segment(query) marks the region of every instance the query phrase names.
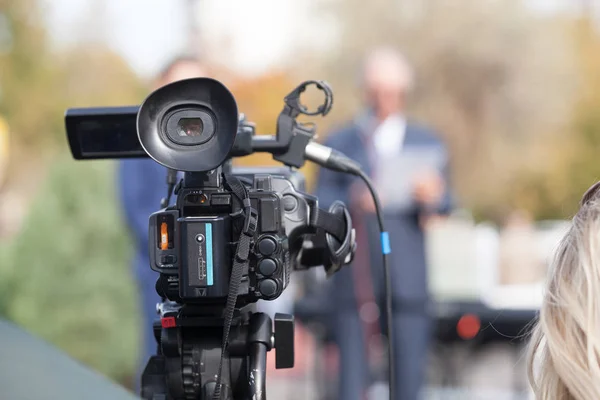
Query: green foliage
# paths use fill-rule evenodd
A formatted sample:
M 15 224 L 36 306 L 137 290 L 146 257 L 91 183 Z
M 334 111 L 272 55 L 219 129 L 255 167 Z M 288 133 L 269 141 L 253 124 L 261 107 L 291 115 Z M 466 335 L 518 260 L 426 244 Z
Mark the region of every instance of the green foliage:
M 537 151 L 541 157 L 536 158 L 541 165 L 536 171 L 522 171 L 510 186 L 512 190 L 512 198 L 520 207 L 529 210 L 537 219 L 560 218 L 568 218 L 575 213 L 582 195 L 592 185 L 600 179 L 600 113 L 600 81 L 598 72 L 600 68 L 600 36 L 589 19 L 584 18 L 572 21 L 565 32 L 572 39 L 577 69 L 571 80 L 578 79 L 580 84 L 575 100 L 572 104 L 571 118 L 562 136 L 549 143 L 537 144 L 538 149 L 543 147 L 543 152 Z
M 130 243 L 116 206 L 112 165 L 105 163 L 76 163 L 67 156 L 63 117 L 65 108 L 139 104 L 145 93 L 140 80 L 123 59 L 104 46 L 83 41 L 71 48 L 51 49 L 38 0 L 0 0 L 0 117 L 7 120 L 11 136 L 10 178 L 2 189 L 21 202 L 31 206 L 18 234 L 0 242 L 0 315 L 10 319 L 51 342 L 86 364 L 116 379 L 123 379 L 134 371 L 139 336 L 135 288 L 129 273 Z M 56 162 L 57 150 L 61 155 Z
M 8 26 L 3 42 L 3 50 L 0 54 L 0 114 L 6 118 L 11 129 L 19 134 L 14 137 L 18 144 L 25 145 L 44 146 L 58 137 L 61 111 L 56 95 L 61 86 L 59 70 L 56 63 L 51 59 L 39 9 L 35 0 L 1 0 L 0 14 Z
M 0 30 L 0 115 L 6 119 L 11 130 L 14 146 L 32 151 L 46 151 L 64 146 L 64 127 L 63 116 L 66 108 L 108 105 L 138 104 L 145 94 L 140 81 L 123 59 L 111 50 L 96 43 L 80 42 L 76 46 L 56 52 L 49 46 L 38 2 L 34 0 L 0 0 L 0 28 L 6 20 L 5 35 Z M 20 168 L 13 163 L 13 169 Z
M 125 232 L 116 204 L 113 165 L 103 162 L 77 162 L 63 156 L 52 167 L 47 181 L 39 191 L 24 224 L 21 232 L 3 252 L 0 260 L 1 304 L 9 318 L 53 343 L 81 361 L 114 378 L 122 378 L 133 373 L 136 355 L 136 340 L 139 336 L 135 290 L 130 273 L 129 262 L 131 243 Z
M 578 101 L 575 105 L 571 139 L 573 150 L 570 155 L 566 169 L 569 176 L 569 185 L 566 189 L 570 196 L 572 203 L 577 204 L 586 190 L 596 182 L 600 180 L 600 85 L 600 80 L 598 72 L 600 68 L 600 36 L 592 20 L 584 18 L 573 26 L 573 35 L 576 40 L 578 55 L 578 75 L 582 81 L 582 85 Z
M 55 344 L 79 360 L 118 380 L 133 373 L 139 336 L 135 288 L 129 273 L 130 243 L 116 206 L 112 165 L 107 163 L 76 163 L 67 156 L 63 117 L 65 108 L 138 104 L 146 94 L 141 82 L 124 60 L 111 50 L 96 43 L 81 41 L 75 47 L 58 50 L 51 48 L 44 26 L 42 11 L 37 0 L 0 0 L 0 117 L 8 122 L 11 142 L 10 175 L 0 194 L 8 194 L 23 204 L 31 206 L 18 234 L 0 241 L 0 316 L 10 319 Z M 10 220 L 10 227 L 21 219 Z M 0 208 L 6 204 L 0 196 Z M 56 151 L 62 155 L 56 160 Z

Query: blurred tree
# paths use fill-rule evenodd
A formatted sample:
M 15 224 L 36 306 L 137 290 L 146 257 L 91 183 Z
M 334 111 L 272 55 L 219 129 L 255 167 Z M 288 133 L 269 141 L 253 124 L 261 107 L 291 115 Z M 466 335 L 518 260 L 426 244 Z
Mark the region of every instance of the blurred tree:
M 74 47 L 58 50 L 50 46 L 38 2 L 34 0 L 0 0 L 0 115 L 6 119 L 11 133 L 11 155 L 6 185 L 3 189 L 3 200 L 0 204 L 0 235 L 12 235 L 17 229 L 30 199 L 45 176 L 46 166 L 57 152 L 67 152 L 63 118 L 65 109 L 69 107 L 130 104 L 136 104 L 144 97 L 140 81 L 121 57 L 100 44 L 96 36 L 89 37 L 87 42 L 82 40 Z
M 68 353 L 114 378 L 120 378 L 133 372 L 137 337 L 137 310 L 133 294 L 135 288 L 129 277 L 129 242 L 116 206 L 112 163 L 77 162 L 70 160 L 64 129 L 63 115 L 67 107 L 138 104 L 146 94 L 139 79 L 121 57 L 103 45 L 97 36 L 81 35 L 81 40 L 73 47 L 57 49 L 50 47 L 37 0 L 0 0 L 0 115 L 6 117 L 11 133 L 11 155 L 10 176 L 0 198 L 0 234 L 14 236 L 4 239 L 0 247 L 0 313 L 56 344 Z
M 143 84 L 123 58 L 104 46 L 91 43 L 82 43 L 60 55 L 61 60 L 59 64 L 62 75 L 61 79 L 62 85 L 59 92 L 62 102 L 61 120 L 67 107 L 118 106 L 140 104 L 149 92 L 147 87 Z M 61 133 L 63 133 L 65 128 L 61 127 Z
M 58 73 L 56 63 L 52 60 L 38 5 L 35 0 L 0 0 L 0 115 L 4 115 L 12 130 L 17 133 L 14 141 L 16 145 L 41 147 L 46 145 L 59 134 L 57 113 L 61 114 L 53 97 L 60 85 L 57 79 Z
M 599 160 L 600 150 L 600 73 L 600 32 L 594 22 L 593 16 L 588 14 L 576 21 L 572 26 L 573 35 L 576 39 L 578 68 L 577 73 L 581 80 L 581 84 L 573 122 L 571 128 L 569 155 L 568 161 L 562 170 L 567 179 L 569 204 L 573 205 L 569 211 L 575 211 L 578 203 L 586 189 L 600 179 L 600 164 Z
M 247 78 L 242 77 L 238 78 L 232 78 L 229 87 L 236 99 L 238 106 L 239 112 L 244 113 L 249 120 L 256 124 L 257 133 L 267 134 L 265 133 L 273 134 L 275 130 L 277 117 L 284 106 L 283 99 L 295 86 L 295 82 L 291 79 L 289 75 L 282 71 L 273 71 L 260 76 Z
M 600 117 L 598 112 L 600 105 L 600 38 L 596 23 L 592 14 L 584 13 L 568 25 L 568 32 L 574 40 L 574 60 L 577 67 L 575 74 L 578 78 L 577 94 L 572 102 L 573 106 L 572 118 L 562 135 L 551 143 L 540 143 L 538 147 L 539 155 L 547 158 L 543 169 L 539 168 L 532 173 L 523 174 L 516 179 L 512 187 L 526 208 L 532 210 L 537 218 L 571 217 L 577 209 L 582 195 L 591 185 L 600 179 L 600 165 L 598 156 L 600 152 Z
M 61 85 L 60 96 L 64 103 L 60 106 L 64 108 L 71 107 L 112 106 L 139 104 L 148 95 L 148 90 L 121 56 L 118 55 L 106 45 L 111 27 L 111 22 L 107 3 L 103 0 L 89 0 L 87 10 L 76 30 L 80 38 L 76 46 L 67 49 L 57 56 L 59 70 L 61 71 Z
M 137 340 L 139 333 L 134 288 L 127 263 L 131 247 L 116 206 L 112 163 L 103 162 L 77 163 L 65 155 L 52 167 L 47 181 L 39 191 L 21 231 L 10 245 L 3 244 L 0 262 L 0 311 L 16 322 L 66 351 L 74 357 L 115 379 L 120 379 L 133 373 L 136 358 Z
M 320 66 L 322 74 L 332 82 L 337 94 L 333 115 L 339 119 L 348 117 L 358 108 L 361 98 L 356 87 L 349 85 L 356 82 L 361 60 L 367 50 L 375 45 L 390 44 L 404 52 L 415 67 L 417 78 L 417 86 L 412 99 L 412 115 L 438 128 L 445 136 L 451 150 L 455 186 L 462 204 L 474 210 L 480 217 L 502 218 L 508 208 L 524 206 L 533 211 L 547 201 L 524 191 L 506 190 L 522 180 L 529 182 L 543 170 L 557 162 L 547 156 L 564 158 L 560 152 L 539 151 L 540 145 L 551 142 L 559 144 L 569 122 L 576 91 L 576 71 L 574 49 L 565 21 L 566 17 L 535 14 L 525 6 L 523 1 L 484 2 L 476 0 L 430 0 L 418 2 L 387 0 L 373 0 L 367 4 L 358 0 L 341 0 L 334 2 L 324 2 L 324 8 L 338 18 L 338 44 Z M 552 213 L 561 214 L 556 207 L 562 199 L 556 199 Z

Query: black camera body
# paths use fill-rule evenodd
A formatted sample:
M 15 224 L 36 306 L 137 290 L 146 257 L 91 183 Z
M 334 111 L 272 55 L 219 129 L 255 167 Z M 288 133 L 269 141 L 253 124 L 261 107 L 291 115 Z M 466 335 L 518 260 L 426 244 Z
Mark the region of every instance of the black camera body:
M 222 303 L 228 294 L 232 261 L 240 231 L 236 226 L 234 216 L 242 211 L 236 202 L 234 194 L 226 190 L 218 175 L 210 174 L 212 182 L 204 182 L 202 188 L 182 186 L 179 190 L 176 205 L 150 215 L 149 242 L 152 269 L 162 274 L 157 283 L 158 294 L 173 301 L 184 303 Z M 317 205 L 316 198 L 296 190 L 291 181 L 283 176 L 267 174 L 255 174 L 249 193 L 252 208 L 258 211 L 258 224 L 252 239 L 248 268 L 243 272 L 238 294 L 238 304 L 252 303 L 260 299 L 272 300 L 278 297 L 287 286 L 292 272 L 292 264 L 289 251 L 289 240 L 300 234 L 309 223 L 308 218 L 310 209 Z
M 149 216 L 149 240 L 150 268 L 159 273 L 155 288 L 163 301 L 157 308 L 160 319 L 153 325 L 158 353 L 150 358 L 142 376 L 142 398 L 154 400 L 205 399 L 265 399 L 266 352 L 276 348 L 276 368 L 292 368 L 294 363 L 294 323 L 291 315 L 275 314 L 274 322 L 266 314 L 256 313 L 251 305 L 260 299 L 274 300 L 287 288 L 292 270 L 323 266 L 330 276 L 351 261 L 357 245 L 350 215 L 343 203 L 336 202 L 327 210 L 318 209 L 318 199 L 299 190 L 297 172 L 307 159 L 326 164 L 330 159 L 340 161 L 330 150 L 313 142 L 314 126 L 296 121 L 299 115 L 326 115 L 332 106 L 332 92 L 323 81 L 304 82 L 284 99 L 285 105 L 278 118 L 276 135 L 255 135 L 253 126 L 239 117 L 235 100 L 226 87 L 213 79 L 197 78 L 172 83 L 156 90 L 138 107 L 68 110 L 65 119 L 69 143 L 75 159 L 150 157 L 167 168 L 167 193 L 160 210 Z M 255 152 L 268 152 L 288 169 L 234 170 L 231 158 L 249 155 Z M 312 83 L 325 93 L 325 103 L 311 113 L 299 102 L 300 94 Z M 178 196 L 174 205 L 169 204 L 173 192 Z M 178 180 L 177 172 L 183 172 L 183 178 Z

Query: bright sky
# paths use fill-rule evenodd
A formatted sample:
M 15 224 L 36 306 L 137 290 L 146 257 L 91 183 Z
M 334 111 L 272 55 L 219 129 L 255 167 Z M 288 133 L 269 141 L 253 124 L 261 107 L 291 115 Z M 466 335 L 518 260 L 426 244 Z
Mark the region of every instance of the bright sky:
M 166 0 L 105 0 L 107 28 L 104 32 L 108 44 L 124 56 L 139 73 L 146 75 L 151 73 L 159 68 L 166 59 L 179 51 L 183 42 L 184 31 L 176 22 L 182 18 L 182 7 L 175 6 L 182 1 Z M 91 20 L 89 8 L 91 1 L 71 0 L 43 0 L 47 9 L 46 14 L 51 34 L 56 43 L 63 44 L 72 44 L 78 40 L 79 36 L 76 32 L 80 30 L 86 19 Z
M 82 32 L 90 36 L 101 35 L 110 46 L 123 55 L 138 73 L 149 76 L 156 72 L 165 62 L 184 48 L 187 19 L 185 7 L 189 0 L 42 0 L 47 9 L 45 13 L 53 38 L 58 45 L 68 44 L 81 39 Z M 210 55 L 242 73 L 259 73 L 290 58 L 296 44 L 326 45 L 329 32 L 315 30 L 316 26 L 322 27 L 326 25 L 309 17 L 312 0 L 195 0 L 199 5 L 196 13 L 205 39 L 212 45 Z M 528 0 L 533 7 L 541 11 L 554 10 L 576 0 Z
M 144 75 L 151 75 L 173 56 L 179 54 L 184 47 L 187 22 L 186 7 L 188 0 L 98 0 L 94 1 L 68 0 L 43 0 L 50 31 L 57 45 L 72 43 L 81 37 L 81 30 L 90 29 L 90 35 L 99 30 L 110 46 L 124 56 L 138 72 Z M 233 67 L 247 73 L 258 73 L 276 64 L 291 52 L 295 40 L 305 38 L 299 22 L 306 20 L 311 1 L 263 0 L 197 0 L 197 15 L 204 38 L 220 51 L 216 58 L 226 62 Z M 100 15 L 96 22 L 98 29 L 94 29 L 93 16 Z

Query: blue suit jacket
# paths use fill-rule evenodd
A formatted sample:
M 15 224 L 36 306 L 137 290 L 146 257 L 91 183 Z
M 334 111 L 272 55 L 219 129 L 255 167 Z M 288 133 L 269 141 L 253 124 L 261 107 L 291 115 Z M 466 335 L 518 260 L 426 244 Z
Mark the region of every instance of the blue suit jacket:
M 391 274 L 394 300 L 396 309 L 415 306 L 421 309 L 429 300 L 424 234 L 419 224 L 419 216 L 422 211 L 416 202 L 403 211 L 394 213 L 386 213 L 385 218 L 386 228 L 389 233 L 392 250 L 391 259 Z M 324 144 L 342 152 L 362 165 L 369 176 L 372 170 L 364 141 L 364 135 L 358 123 L 353 123 L 327 136 Z M 356 178 L 321 168 L 319 175 L 316 192 L 322 207 L 327 207 L 336 200 L 341 200 L 349 205 L 350 195 L 349 191 Z M 380 302 L 383 298 L 383 270 L 379 230 L 374 217 L 368 218 L 365 222 L 369 243 L 358 243 L 358 246 L 368 246 L 374 293 Z M 356 307 L 354 282 L 351 267 L 341 269 L 328 283 L 328 289 L 333 305 L 337 308 Z M 409 122 L 406 129 L 403 146 L 401 152 L 405 153 L 420 149 L 436 150 L 447 154 L 444 144 L 431 130 Z M 436 212 L 442 214 L 449 213 L 451 206 L 450 190 L 446 190 L 443 200 L 438 206 Z M 446 181 L 446 188 L 449 188 L 448 169 L 446 164 L 440 172 Z
M 138 279 L 152 289 L 159 274 L 150 269 L 148 247 L 148 232 L 149 216 L 159 210 L 161 199 L 166 196 L 167 186 L 165 182 L 166 174 L 166 168 L 150 159 L 126 159 L 120 161 L 118 173 L 119 191 L 120 198 L 127 224 L 130 229 L 134 239 L 135 255 L 135 272 Z

